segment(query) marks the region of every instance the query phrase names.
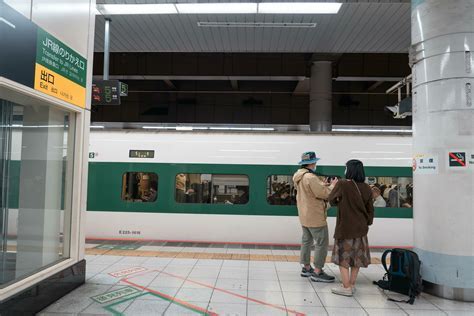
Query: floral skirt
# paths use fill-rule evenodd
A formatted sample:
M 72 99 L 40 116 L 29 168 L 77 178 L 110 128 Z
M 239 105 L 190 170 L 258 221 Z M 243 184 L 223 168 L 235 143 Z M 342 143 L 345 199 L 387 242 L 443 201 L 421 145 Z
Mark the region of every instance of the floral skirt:
M 332 254 L 332 262 L 338 265 L 346 268 L 353 267 L 366 267 L 370 264 L 370 260 L 371 260 L 368 241 L 367 236 L 351 239 L 336 239 Z

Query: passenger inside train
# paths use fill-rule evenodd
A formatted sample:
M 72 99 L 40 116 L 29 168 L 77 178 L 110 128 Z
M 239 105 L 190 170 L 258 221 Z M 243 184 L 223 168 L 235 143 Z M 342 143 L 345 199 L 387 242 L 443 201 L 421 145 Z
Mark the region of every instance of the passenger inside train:
M 128 172 L 123 175 L 122 188 L 122 200 L 132 202 L 153 202 L 157 199 L 158 183 L 158 179 L 157 175 L 153 173 L 137 172 Z
M 268 177 L 267 188 L 267 202 L 271 205 L 296 205 L 296 192 L 294 188 L 293 182 L 290 176 L 282 175 L 274 175 Z
M 176 176 L 176 202 L 181 203 L 217 204 L 247 204 L 249 200 L 249 185 L 248 176 L 244 175 L 210 174 L 187 174 L 181 173 Z
M 381 197 L 381 192 L 379 188 L 375 186 L 373 186 L 371 187 L 372 191 L 372 195 L 374 202 L 374 204 L 373 202 L 374 207 L 386 207 L 386 203 L 382 196 Z
M 231 200 L 232 201 L 226 200 L 225 204 L 247 204 L 249 199 L 248 186 L 236 186 L 237 194 L 238 195 L 233 195 L 233 196 Z

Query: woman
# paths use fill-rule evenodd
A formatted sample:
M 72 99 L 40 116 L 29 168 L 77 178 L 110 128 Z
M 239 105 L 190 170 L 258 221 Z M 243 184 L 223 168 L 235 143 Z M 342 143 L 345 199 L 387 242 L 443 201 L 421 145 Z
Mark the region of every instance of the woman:
M 352 296 L 355 291 L 355 286 L 358 273 L 361 267 L 367 267 L 370 263 L 370 255 L 367 237 L 368 230 L 368 226 L 372 224 L 374 215 L 372 192 L 368 184 L 364 183 L 365 179 L 365 174 L 362 162 L 358 160 L 351 160 L 346 163 L 345 180 L 338 182 L 329 196 L 329 200 L 332 205 L 337 205 L 338 209 L 336 227 L 334 236 L 335 240 L 332 256 L 332 262 L 339 265 L 342 282 L 342 286 L 332 289 L 332 293 L 347 296 Z

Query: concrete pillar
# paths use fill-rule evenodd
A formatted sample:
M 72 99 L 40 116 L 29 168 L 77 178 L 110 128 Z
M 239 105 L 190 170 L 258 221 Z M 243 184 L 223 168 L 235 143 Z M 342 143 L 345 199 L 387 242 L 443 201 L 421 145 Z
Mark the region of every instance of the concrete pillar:
M 413 143 L 414 157 L 423 157 L 414 160 L 414 195 L 414 246 L 422 262 L 422 276 L 426 283 L 425 290 L 436 295 L 457 300 L 474 301 L 474 106 L 472 100 L 472 90 L 474 86 L 474 1 L 470 0 L 412 0 L 412 34 L 413 90 Z M 430 164 L 432 168 L 424 169 L 416 165 L 421 163 Z
M 310 96 L 310 108 L 309 123 L 311 131 L 324 132 L 332 131 L 332 63 L 329 61 L 318 61 L 313 63 L 311 67 Z
M 64 194 L 63 179 L 64 165 L 63 161 L 64 145 L 64 125 L 65 119 L 64 112 L 48 107 L 25 106 L 23 116 L 22 144 L 19 198 L 16 275 L 18 277 L 39 269 L 60 259 L 62 251 L 60 237 L 63 215 L 63 200 Z

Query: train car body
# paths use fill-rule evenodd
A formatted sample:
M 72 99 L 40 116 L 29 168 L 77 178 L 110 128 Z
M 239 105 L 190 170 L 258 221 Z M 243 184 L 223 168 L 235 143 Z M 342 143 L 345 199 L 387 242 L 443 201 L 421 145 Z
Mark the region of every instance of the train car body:
M 386 247 L 397 246 L 411 246 L 413 242 L 412 208 L 409 203 L 402 204 L 407 195 L 406 189 L 411 185 L 412 139 L 408 135 L 270 133 L 224 132 L 185 132 L 121 130 L 91 131 L 90 139 L 88 201 L 86 236 L 91 239 L 104 238 L 188 241 L 288 244 L 299 244 L 301 237 L 301 229 L 292 197 L 293 191 L 291 176 L 298 168 L 297 163 L 302 152 L 313 150 L 321 157 L 317 171 L 323 175 L 343 177 L 345 161 L 356 158 L 364 162 L 369 183 L 384 182 L 397 189 L 398 204 L 383 208 L 376 208 L 376 217 L 369 233 L 369 240 L 372 246 Z M 331 238 L 334 231 L 336 208 L 328 210 L 328 222 Z M 277 196 L 285 185 L 292 193 L 284 199 Z M 279 202 L 273 202 L 274 195 Z

